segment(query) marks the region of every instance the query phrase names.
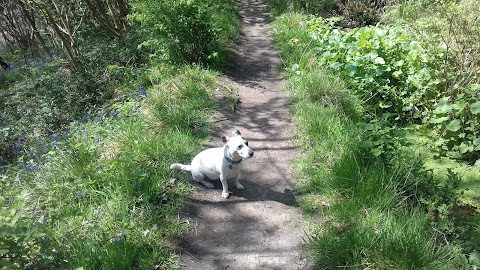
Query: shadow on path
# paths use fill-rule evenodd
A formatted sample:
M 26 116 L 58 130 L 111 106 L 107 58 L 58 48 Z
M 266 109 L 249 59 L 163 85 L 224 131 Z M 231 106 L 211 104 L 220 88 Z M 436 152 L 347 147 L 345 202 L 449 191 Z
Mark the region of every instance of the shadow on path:
M 294 188 L 295 181 L 292 176 L 291 161 L 299 153 L 292 144 L 294 126 L 289 113 L 290 98 L 282 89 L 284 82 L 278 73 L 282 61 L 272 47 L 272 41 L 268 35 L 267 17 L 267 7 L 261 0 L 242 0 L 240 9 L 243 22 L 243 35 L 239 44 L 232 49 L 233 68 L 221 82 L 237 90 L 241 101 L 237 112 L 222 111 L 219 120 L 215 124 L 213 139 L 207 147 L 217 147 L 222 145 L 220 136 L 227 135 L 237 129 L 242 132 L 242 136 L 249 141 L 249 146 L 256 152 L 253 158 L 244 161 L 240 182 L 245 186 L 245 190 L 236 190 L 232 182 L 229 186 L 232 193 L 228 200 L 221 198 L 221 184 L 215 180 L 216 189 L 210 189 L 194 184 L 197 190 L 187 204 L 181 217 L 193 228 L 185 234 L 180 244 L 182 269 L 222 269 L 236 270 L 259 269 L 265 270 L 274 269 L 313 269 L 302 252 L 305 223 L 297 203 Z

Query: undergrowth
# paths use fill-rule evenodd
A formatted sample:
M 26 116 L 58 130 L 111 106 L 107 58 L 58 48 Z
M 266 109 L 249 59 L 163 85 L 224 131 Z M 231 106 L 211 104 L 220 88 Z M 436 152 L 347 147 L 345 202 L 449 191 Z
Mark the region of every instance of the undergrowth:
M 478 218 L 470 213 L 454 216 L 451 210 L 458 206 L 461 195 L 458 188 L 461 181 L 457 173 L 450 171 L 445 177 L 441 177 L 424 164 L 431 153 L 416 144 L 406 135 L 419 129 L 409 126 L 409 119 L 401 125 L 402 118 L 411 118 L 417 111 L 409 114 L 409 109 L 387 97 L 395 90 L 400 93 L 419 90 L 411 83 L 416 75 L 423 79 L 420 72 L 411 72 L 407 69 L 418 69 L 432 75 L 427 66 L 432 63 L 415 58 L 413 53 L 404 54 L 402 50 L 415 45 L 406 41 L 404 46 L 390 48 L 388 39 L 376 41 L 375 35 L 389 35 L 383 28 L 372 27 L 344 33 L 332 25 L 322 28 L 322 19 L 291 12 L 278 17 L 273 30 L 277 47 L 281 51 L 285 66 L 285 74 L 289 80 L 286 88 L 293 93 L 294 102 L 293 109 L 298 125 L 298 143 L 305 151 L 306 155 L 295 162 L 296 174 L 300 180 L 301 206 L 312 217 L 312 235 L 308 242 L 317 267 L 324 269 L 343 267 L 358 269 L 473 269 L 478 266 Z M 401 62 L 406 71 L 395 75 L 410 77 L 399 84 L 387 76 L 396 69 L 388 66 L 391 58 Z M 365 54 L 357 51 L 371 46 L 375 49 Z M 406 97 L 423 99 L 428 90 L 421 90 L 422 95 Z M 436 90 L 432 85 L 419 82 L 419 86 Z M 407 61 L 402 56 L 413 57 Z M 395 112 L 397 105 L 402 107 Z M 402 95 L 392 94 L 397 98 Z
M 169 166 L 173 162 L 192 156 L 209 132 L 207 113 L 216 106 L 211 94 L 215 75 L 196 67 L 184 67 L 160 81 L 154 79 L 159 73 L 154 68 L 151 72 L 152 87 L 138 89 L 135 95 L 125 95 L 96 114 L 74 122 L 64 134 L 56 134 L 40 144 L 37 152 L 29 156 L 25 155 L 18 164 L 8 166 L 1 176 L 2 188 L 1 226 L 2 266 L 21 269 L 76 269 L 80 267 L 84 269 L 178 269 L 174 254 L 173 239 L 181 234 L 182 226 L 177 214 L 190 190 L 188 184 L 174 178 Z M 177 87 L 175 91 L 171 91 L 172 84 Z
M 25 52 L 5 56 L 13 68 L 0 74 L 0 269 L 179 269 L 174 240 L 189 226 L 179 219 L 178 213 L 190 192 L 188 183 L 176 178 L 168 166 L 175 161 L 190 159 L 210 133 L 209 113 L 218 106 L 216 80 L 217 74 L 207 68 L 222 68 L 227 62 L 227 48 L 239 33 L 239 20 L 233 1 L 129 1 L 128 28 L 122 37 L 112 38 L 88 16 L 73 16 L 70 20 L 85 19 L 84 24 L 79 23 L 77 69 L 72 71 L 66 67 L 66 60 L 56 53 L 46 58 Z M 223 100 L 235 101 L 230 96 Z

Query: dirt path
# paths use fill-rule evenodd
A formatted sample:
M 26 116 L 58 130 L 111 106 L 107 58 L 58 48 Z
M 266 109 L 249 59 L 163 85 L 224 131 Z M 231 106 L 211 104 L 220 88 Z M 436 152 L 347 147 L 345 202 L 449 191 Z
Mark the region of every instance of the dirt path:
M 233 192 L 227 201 L 220 196 L 221 189 L 209 190 L 200 186 L 185 208 L 183 216 L 194 228 L 183 237 L 181 244 L 181 258 L 182 269 L 227 269 L 232 270 L 263 269 L 311 269 L 302 253 L 303 236 L 306 225 L 301 216 L 301 211 L 298 207 L 293 189 L 294 180 L 291 171 L 291 160 L 299 153 L 292 145 L 293 125 L 289 110 L 289 96 L 281 90 L 284 82 L 279 74 L 281 61 L 278 54 L 272 49 L 272 41 L 268 33 L 266 6 L 261 0 L 242 0 L 240 8 L 242 17 L 243 36 L 240 42 L 234 51 L 234 67 L 224 82 L 237 90 L 241 101 L 237 113 L 223 112 L 223 120 L 216 125 L 211 146 L 221 145 L 221 137 L 238 128 L 256 154 L 252 159 L 245 161 L 241 181 L 246 190 L 236 190 L 232 182 L 229 190 Z M 218 180 L 215 184 L 220 188 L 220 184 Z

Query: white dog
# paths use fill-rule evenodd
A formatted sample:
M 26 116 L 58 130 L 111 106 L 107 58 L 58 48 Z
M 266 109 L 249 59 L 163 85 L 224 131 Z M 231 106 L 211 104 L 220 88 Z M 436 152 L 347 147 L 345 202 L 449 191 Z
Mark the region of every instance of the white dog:
M 238 189 L 244 189 L 244 187 L 239 183 L 238 178 L 241 166 L 241 162 L 245 159 L 252 157 L 254 153 L 251 148 L 248 147 L 248 142 L 241 135 L 240 131 L 233 132 L 231 137 L 227 136 L 223 136 L 222 139 L 225 144 L 223 147 L 213 148 L 206 149 L 195 156 L 190 165 L 186 165 L 177 163 L 171 165 L 170 169 L 190 171 L 194 180 L 201 183 L 207 187 L 214 188 L 213 184 L 203 179 L 207 178 L 211 180 L 220 179 L 223 188 L 222 193 L 222 197 L 226 199 L 229 197 L 228 185 L 227 180 L 233 178 L 235 181 L 235 187 Z

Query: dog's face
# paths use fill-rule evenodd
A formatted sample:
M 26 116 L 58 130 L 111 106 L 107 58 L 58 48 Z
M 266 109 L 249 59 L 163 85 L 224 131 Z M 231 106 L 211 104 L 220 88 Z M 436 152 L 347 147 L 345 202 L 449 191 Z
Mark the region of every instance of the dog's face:
M 240 130 L 239 132 L 238 130 L 233 132 L 231 137 L 227 136 L 223 136 L 222 139 L 224 143 L 228 146 L 229 150 L 229 151 L 232 156 L 236 154 L 241 157 L 245 159 L 252 157 L 254 153 L 252 149 L 248 147 L 248 141 L 244 139 L 241 135 Z

